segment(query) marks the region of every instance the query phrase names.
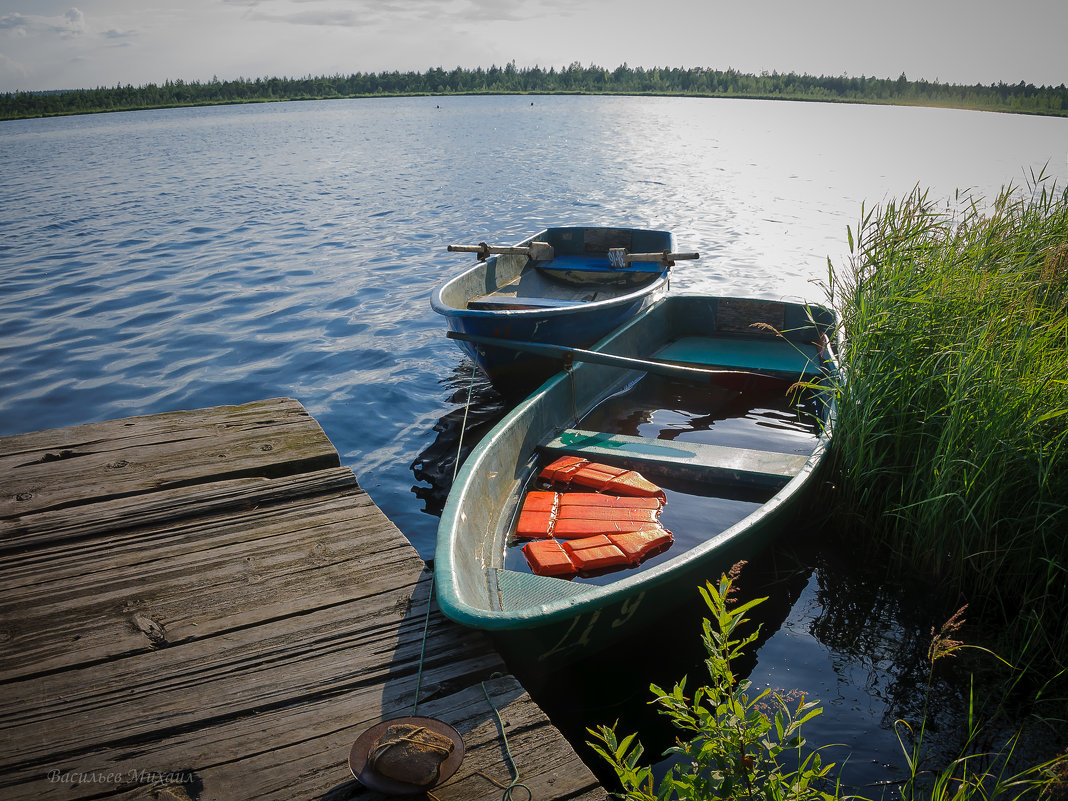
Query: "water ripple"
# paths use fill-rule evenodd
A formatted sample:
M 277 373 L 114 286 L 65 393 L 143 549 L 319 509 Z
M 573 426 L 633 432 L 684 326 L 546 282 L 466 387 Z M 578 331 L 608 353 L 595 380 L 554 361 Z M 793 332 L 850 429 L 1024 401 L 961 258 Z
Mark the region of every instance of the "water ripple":
M 433 427 L 456 405 L 453 373 L 466 367 L 427 303 L 434 287 L 468 262 L 443 250 L 447 243 L 461 241 L 515 242 L 547 224 L 604 224 L 660 227 L 675 231 L 681 247 L 702 252 L 701 261 L 678 266 L 672 290 L 765 296 L 823 296 L 810 285 L 825 274 L 827 258 L 843 258 L 845 225 L 853 223 L 861 204 L 908 192 L 918 180 L 948 196 L 958 185 L 994 190 L 1032 166 L 1063 163 L 1061 121 L 929 110 L 663 98 L 543 98 L 532 108 L 528 99 L 503 97 L 353 101 L 194 109 L 21 121 L 0 125 L 0 167 L 6 183 L 0 199 L 0 435 L 136 414 L 292 395 L 305 402 L 378 503 L 427 556 L 433 547 L 435 518 L 420 511 L 409 465 L 433 438 Z
M 811 282 L 825 277 L 827 260 L 844 259 L 845 229 L 868 206 L 923 184 L 938 198 L 968 186 L 987 196 L 1049 162 L 1062 187 L 1068 178 L 1062 120 L 937 110 L 696 99 L 556 97 L 548 98 L 471 97 L 318 102 L 171 110 L 0 123 L 0 435 L 133 415 L 293 395 L 306 405 L 377 503 L 426 557 L 433 554 L 438 512 L 455 458 L 471 372 L 428 305 L 434 287 L 470 261 L 444 252 L 449 242 L 515 242 L 548 225 L 602 224 L 673 229 L 682 248 L 701 252 L 701 261 L 678 265 L 671 290 L 767 297 L 824 297 Z M 856 765 L 896 746 L 876 714 L 844 715 L 841 704 L 873 703 L 867 669 L 820 667 L 824 647 L 788 620 L 764 681 L 790 688 L 806 680 L 831 691 L 813 739 L 835 743 L 854 732 Z M 501 399 L 476 375 L 472 426 L 483 429 L 502 412 Z M 793 664 L 794 674 L 776 678 L 775 669 Z M 789 429 L 790 421 L 767 418 L 763 423 Z

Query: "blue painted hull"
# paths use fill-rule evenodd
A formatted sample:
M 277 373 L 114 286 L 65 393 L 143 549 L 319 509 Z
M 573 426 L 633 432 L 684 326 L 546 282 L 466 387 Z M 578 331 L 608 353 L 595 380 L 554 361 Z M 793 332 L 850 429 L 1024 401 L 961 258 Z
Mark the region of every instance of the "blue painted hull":
M 561 231 L 578 239 L 586 231 L 614 231 L 626 234 L 640 247 L 651 252 L 673 250 L 674 240 L 670 233 L 632 229 L 555 228 L 543 231 L 518 244 L 549 240 L 557 250 L 559 263 L 569 264 L 568 260 L 582 260 L 591 270 L 587 273 L 580 267 L 571 273 L 569 282 L 555 279 L 545 265 L 509 263 L 507 257 L 490 257 L 441 286 L 430 301 L 433 309 L 444 316 L 450 331 L 497 338 L 585 348 L 650 307 L 668 293 L 668 268 L 620 276 L 609 274 L 598 263 L 608 264 L 608 252 L 566 253 L 568 245 L 561 242 Z M 509 349 L 458 342 L 464 353 L 478 365 L 497 388 L 511 394 L 528 392 L 561 367 L 561 362 Z M 525 300 L 523 294 L 516 298 L 516 308 L 484 309 L 467 307 L 473 298 L 511 282 L 525 281 L 534 272 L 545 273 L 534 285 L 565 295 L 606 295 L 591 301 L 562 301 L 562 306 L 543 308 L 518 308 Z
M 587 347 L 643 311 L 667 294 L 666 283 L 630 301 L 592 309 L 578 310 L 555 316 L 545 313 L 522 316 L 472 313 L 448 316 L 447 323 L 449 330 L 511 340 L 578 347 Z M 478 365 L 499 389 L 529 388 L 540 383 L 551 374 L 560 369 L 561 362 L 505 348 L 496 348 L 465 342 L 458 342 L 464 353 Z

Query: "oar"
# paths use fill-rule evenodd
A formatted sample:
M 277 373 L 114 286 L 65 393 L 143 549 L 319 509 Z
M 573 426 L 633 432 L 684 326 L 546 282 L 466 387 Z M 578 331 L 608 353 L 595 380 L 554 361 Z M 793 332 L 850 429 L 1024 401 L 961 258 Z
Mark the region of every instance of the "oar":
M 483 261 L 491 255 L 516 255 L 527 256 L 534 261 L 551 261 L 554 257 L 554 249 L 550 243 L 535 241 L 528 246 L 491 246 L 484 242 L 474 245 L 447 245 L 447 252 L 464 252 L 475 253 L 479 260 Z M 670 267 L 680 260 L 694 260 L 700 257 L 699 252 L 672 252 L 668 250 L 644 253 L 630 253 L 624 248 L 611 248 L 608 252 L 609 265 L 619 269 L 637 262 L 651 262 Z
M 532 353 L 556 359 L 580 361 L 637 370 L 678 379 L 706 381 L 712 384 L 740 389 L 753 387 L 753 382 L 772 383 L 776 386 L 790 386 L 793 380 L 747 370 L 727 370 L 686 366 L 660 361 L 621 356 L 566 346 L 509 340 L 448 330 L 445 336 L 457 340 Z
M 651 262 L 658 263 L 664 266 L 673 266 L 677 260 L 694 260 L 700 257 L 699 252 L 673 252 L 666 250 L 661 252 L 639 253 L 628 253 L 625 248 L 611 248 L 608 252 L 609 263 L 614 267 L 625 267 L 634 262 Z
M 484 242 L 477 245 L 451 245 L 447 247 L 448 252 L 466 252 L 475 253 L 480 261 L 484 261 L 489 255 L 524 255 L 535 261 L 548 261 L 554 258 L 554 249 L 549 243 L 534 241 L 528 246 L 491 246 Z

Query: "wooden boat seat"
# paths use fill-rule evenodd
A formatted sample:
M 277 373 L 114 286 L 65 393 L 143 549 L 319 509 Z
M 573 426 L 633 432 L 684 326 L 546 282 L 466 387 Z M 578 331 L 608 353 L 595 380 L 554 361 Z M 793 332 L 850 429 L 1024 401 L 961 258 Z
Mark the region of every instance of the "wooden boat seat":
M 586 301 L 557 298 L 517 296 L 492 296 L 488 295 L 468 301 L 467 308 L 473 310 L 496 310 L 554 308 L 561 308 L 579 306 Z
M 691 480 L 700 480 L 777 490 L 802 471 L 809 457 L 802 455 L 715 445 L 690 443 L 572 429 L 567 429 L 541 448 L 552 455 L 574 455 L 650 473 L 667 472 Z
M 789 342 L 777 339 L 710 337 L 695 337 L 682 337 L 670 343 L 656 352 L 653 357 L 663 361 L 729 369 L 743 369 L 759 372 L 781 373 L 795 377 L 816 375 L 820 373 L 819 349 L 814 345 Z

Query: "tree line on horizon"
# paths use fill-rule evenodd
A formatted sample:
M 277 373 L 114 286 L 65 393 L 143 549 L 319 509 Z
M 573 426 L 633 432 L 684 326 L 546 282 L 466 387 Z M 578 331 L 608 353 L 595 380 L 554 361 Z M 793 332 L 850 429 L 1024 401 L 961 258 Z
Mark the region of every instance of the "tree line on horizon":
M 131 85 L 50 92 L 12 92 L 0 94 L 0 120 L 34 117 L 188 106 L 297 100 L 422 95 L 496 94 L 609 94 L 724 97 L 939 106 L 1048 115 L 1068 115 L 1068 88 L 1025 84 L 956 85 L 923 80 L 911 81 L 903 74 L 896 78 L 811 76 L 779 72 L 748 74 L 732 69 L 635 67 L 624 64 L 613 70 L 574 62 L 565 69 L 517 68 L 514 61 L 502 67 L 457 68 L 448 71 L 438 66 L 422 72 L 387 71 L 300 78 L 277 77 L 203 82 L 177 80 L 135 87 Z

